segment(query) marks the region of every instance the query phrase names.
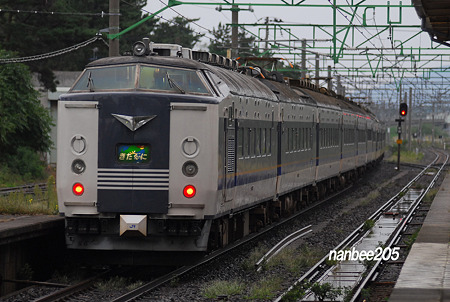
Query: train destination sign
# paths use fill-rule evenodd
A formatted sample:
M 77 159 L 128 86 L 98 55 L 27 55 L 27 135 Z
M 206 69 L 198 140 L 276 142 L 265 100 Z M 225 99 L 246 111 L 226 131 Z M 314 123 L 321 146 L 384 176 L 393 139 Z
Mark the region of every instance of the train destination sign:
M 147 145 L 137 145 L 122 144 L 118 145 L 117 158 L 119 163 L 130 164 L 137 164 L 146 163 L 150 161 L 150 147 Z

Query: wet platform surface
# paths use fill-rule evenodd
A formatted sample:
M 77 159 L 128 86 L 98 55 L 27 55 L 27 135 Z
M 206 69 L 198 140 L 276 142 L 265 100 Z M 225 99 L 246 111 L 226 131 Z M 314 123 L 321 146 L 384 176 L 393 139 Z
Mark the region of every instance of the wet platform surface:
M 447 175 L 431 206 L 430 210 L 419 233 L 416 241 L 413 246 L 403 267 L 394 289 L 389 299 L 390 302 L 417 301 L 423 302 L 446 301 L 450 301 L 450 175 Z

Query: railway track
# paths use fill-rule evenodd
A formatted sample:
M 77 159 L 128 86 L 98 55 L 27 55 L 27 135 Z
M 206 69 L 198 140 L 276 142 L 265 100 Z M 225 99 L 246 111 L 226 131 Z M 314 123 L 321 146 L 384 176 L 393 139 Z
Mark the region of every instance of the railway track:
M 4 188 L 0 188 L 0 196 L 6 196 L 12 193 L 20 193 L 18 192 L 25 194 L 34 194 L 34 193 L 36 186 L 43 192 L 47 191 L 47 183 L 35 183 L 33 184 L 29 184 L 21 186 Z
M 206 264 L 211 262 L 221 256 L 225 255 L 234 249 L 247 243 L 251 240 L 255 239 L 274 228 L 283 225 L 281 221 L 280 224 L 275 224 L 255 234 L 248 238 L 248 241 L 240 241 L 235 244 L 237 246 L 230 245 L 227 250 L 213 253 L 198 263 L 195 264 L 188 267 L 184 267 L 167 275 L 162 276 L 153 280 L 133 291 L 131 291 L 119 297 L 116 295 L 117 299 L 112 297 L 110 301 L 129 301 L 144 300 L 152 295 L 155 291 L 163 285 L 171 284 L 173 280 L 178 280 L 195 270 L 200 268 Z M 315 204 L 291 217 L 289 219 L 285 219 L 286 222 L 295 219 L 297 215 L 302 215 L 339 195 L 349 192 L 347 191 L 343 191 L 324 200 L 319 204 Z M 67 301 L 76 301 L 76 299 L 70 298 L 66 298 Z M 55 300 L 47 300 L 50 301 L 60 301 L 64 298 L 58 298 Z
M 112 301 L 136 301 L 149 294 L 156 289 L 162 286 L 180 278 L 231 252 L 244 245 L 256 240 L 269 232 L 286 224 L 300 216 L 347 192 L 353 186 L 349 186 L 343 190 L 332 195 L 300 211 L 289 217 L 267 226 L 258 231 L 219 250 L 214 251 L 205 257 L 190 265 L 181 267 L 168 273 L 155 278 L 141 286 L 118 297 L 109 299 Z M 89 295 L 89 291 L 96 291 L 95 282 L 114 274 L 108 271 L 87 279 L 76 284 L 64 287 L 51 293 L 34 300 L 36 302 L 65 301 L 78 301 L 78 295 Z M 308 228 L 297 235 L 302 236 L 312 231 Z M 296 239 L 292 238 L 288 238 L 285 243 Z M 272 253 L 276 253 L 275 249 Z
M 210 254 L 192 265 L 182 267 L 170 273 L 150 282 L 111 301 L 114 302 L 126 302 L 137 301 L 143 298 L 159 287 L 172 281 L 178 279 L 192 271 L 199 268 L 240 247 L 251 242 L 276 228 L 278 228 L 293 220 L 303 214 L 344 193 L 352 187 L 350 186 L 345 189 L 303 210 L 298 212 L 293 215 L 278 222 L 270 225 L 262 229 L 257 233 L 253 233 L 244 238 Z M 303 236 L 310 232 L 309 226 L 307 229 L 303 229 L 297 234 L 297 238 Z M 288 242 L 294 240 L 295 236 L 287 238 L 281 246 L 282 246 Z M 274 253 L 278 249 L 274 249 L 270 254 Z M 262 259 L 261 264 L 265 261 Z
M 353 289 L 351 301 L 355 301 L 360 295 L 365 286 L 374 276 L 379 270 L 380 264 L 387 262 L 390 257 L 400 253 L 400 246 L 394 246 L 406 229 L 408 224 L 412 219 L 413 214 L 425 195 L 434 185 L 440 174 L 448 163 L 448 155 L 436 154 L 434 161 L 427 166 L 411 181 L 394 196 L 374 213 L 367 221 L 371 221 L 375 223 L 370 230 L 364 222 L 357 228 L 345 239 L 332 250 L 337 253 L 332 255 L 344 255 L 344 259 L 337 261 L 329 261 L 340 257 L 335 257 L 331 260 L 331 252 L 325 256 L 291 286 L 288 290 L 278 297 L 275 301 L 283 301 L 284 297 L 287 296 L 295 290 L 310 286 L 315 283 L 323 284 L 327 283 L 332 285 L 335 288 L 341 288 L 343 283 L 348 290 L 348 285 Z M 382 257 L 377 261 L 370 263 L 349 263 L 345 258 L 345 252 L 350 250 L 354 253 L 347 252 L 347 256 L 356 255 L 360 255 L 357 246 L 359 245 L 363 247 L 359 249 L 375 250 L 380 249 Z M 382 228 L 385 236 L 383 247 L 373 246 L 367 245 L 364 241 L 368 236 L 371 229 Z M 433 176 L 427 188 L 422 190 L 413 189 L 413 187 L 422 177 L 426 176 L 429 169 L 434 167 L 438 162 L 441 163 L 438 171 Z M 313 301 L 313 292 L 307 289 L 302 301 Z M 405 211 L 403 219 L 398 219 L 401 215 L 401 211 Z M 404 208 L 408 198 L 409 205 L 407 210 Z M 390 229 L 393 231 L 386 235 L 385 229 Z M 397 220 L 398 222 L 394 227 L 391 220 Z M 384 256 L 385 251 L 389 251 L 389 257 Z M 344 299 L 342 292 L 340 298 Z M 351 270 L 347 269 L 351 266 Z

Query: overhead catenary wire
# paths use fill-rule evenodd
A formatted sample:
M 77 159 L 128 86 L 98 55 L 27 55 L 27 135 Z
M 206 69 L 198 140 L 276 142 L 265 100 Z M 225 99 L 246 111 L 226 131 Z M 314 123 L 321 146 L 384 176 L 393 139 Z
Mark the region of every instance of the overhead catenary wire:
M 51 52 L 48 53 L 31 56 L 14 58 L 0 58 L 0 64 L 21 63 L 46 59 L 62 55 L 79 49 L 87 46 L 99 40 L 103 40 L 100 34 L 95 36 L 87 40 L 72 46 L 66 48 Z
M 112 13 L 107 13 L 102 11 L 99 13 L 91 13 L 85 12 L 87 13 L 79 12 L 68 12 L 48 11 L 29 10 L 13 9 L 8 9 L 0 8 L 0 13 L 19 13 L 36 14 L 57 15 L 66 15 L 87 16 L 98 16 L 103 17 L 112 15 L 116 15 Z

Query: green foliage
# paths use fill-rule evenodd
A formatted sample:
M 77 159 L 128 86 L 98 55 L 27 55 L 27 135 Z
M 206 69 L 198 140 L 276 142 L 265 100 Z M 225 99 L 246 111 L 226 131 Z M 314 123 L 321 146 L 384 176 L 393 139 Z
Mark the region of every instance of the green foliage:
M 338 296 L 342 294 L 342 289 L 340 288 L 333 288 L 332 284 L 328 283 L 319 283 L 315 282 L 311 287 L 311 290 L 314 294 L 316 298 L 320 301 L 330 300 L 334 301 Z
M 52 122 L 50 114 L 46 109 L 42 107 L 38 98 L 38 92 L 34 90 L 31 84 L 31 75 L 28 68 L 22 64 L 5 64 L 0 70 L 0 165 L 8 167 L 9 172 L 20 174 L 26 178 L 38 178 L 43 176 L 43 168 L 37 152 L 45 152 L 51 147 L 52 143 L 49 133 Z M 0 50 L 0 57 L 12 56 L 12 53 Z
M 270 260 L 266 265 L 267 267 L 271 268 L 279 266 L 279 267 L 283 267 L 292 273 L 296 274 L 305 268 L 311 266 L 319 260 L 319 256 L 321 253 L 314 249 L 304 247 L 299 251 L 295 249 L 291 248 L 286 248 L 284 249 Z
M 184 19 L 180 17 L 174 17 L 170 23 L 164 22 L 159 22 L 154 28 L 149 37 L 153 41 L 157 43 L 172 43 L 180 45 L 184 47 L 193 48 L 197 42 L 199 42 L 203 35 L 194 33 L 194 31 L 190 28 L 189 23 L 197 21 L 200 19 Z
M 218 297 L 223 296 L 230 297 L 228 296 L 238 295 L 242 293 L 245 289 L 244 285 L 240 282 L 236 281 L 229 281 L 215 280 L 207 285 L 202 291 L 203 296 L 209 299 L 215 299 Z
M 363 227 L 364 231 L 368 231 L 368 230 L 372 229 L 375 224 L 375 221 L 371 219 L 369 219 L 365 221 Z
M 248 257 L 243 261 L 241 265 L 244 270 L 247 271 L 254 271 L 257 261 L 262 258 L 269 249 L 268 247 L 260 245 L 258 245 L 251 250 Z
M 54 215 L 58 213 L 57 195 L 55 185 L 55 180 L 53 176 L 50 176 L 47 183 L 48 184 L 47 191 L 43 191 L 37 187 L 34 188 L 34 194 L 25 194 L 21 192 L 12 193 L 6 196 L 0 196 L 0 214 L 21 214 L 34 215 L 39 214 Z
M 436 195 L 439 190 L 439 188 L 433 188 L 426 194 L 423 200 L 423 203 L 426 204 L 430 205 L 433 201 Z
M 22 176 L 24 180 L 31 181 L 35 179 L 42 179 L 44 176 L 44 164 L 41 160 L 37 152 L 28 147 L 19 146 L 15 153 L 4 155 L 5 162 L 10 168 L 11 173 L 16 173 Z
M 208 47 L 211 53 L 215 53 L 219 55 L 226 56 L 227 54 L 227 49 L 231 49 L 231 29 L 230 25 L 224 25 L 220 22 L 217 29 L 213 28 L 212 33 L 215 38 Z M 254 42 L 255 38 L 251 36 L 247 36 L 244 30 L 240 30 L 238 34 L 239 56 L 255 56 L 259 54 L 256 47 Z
M 281 301 L 284 302 L 294 302 L 298 301 L 302 298 L 303 298 L 306 293 L 306 292 L 311 286 L 310 282 L 304 281 L 293 286 L 293 288 L 282 297 Z
M 120 289 L 125 289 L 129 291 L 133 290 L 143 285 L 143 281 L 139 281 L 133 282 L 132 278 L 118 277 L 120 276 L 115 276 L 105 280 L 103 280 L 96 283 L 97 288 L 101 291 L 107 292 L 108 291 Z
M 416 230 L 408 239 L 405 239 L 405 244 L 407 245 L 407 249 L 408 251 L 411 250 L 412 246 L 416 240 L 418 235 L 420 231 L 420 229 Z
M 42 54 L 66 48 L 73 45 L 90 39 L 100 30 L 109 27 L 109 18 L 98 15 L 91 15 L 109 11 L 109 1 L 86 0 L 82 1 L 68 0 L 51 0 L 47 1 L 29 0 L 4 0 L 1 9 L 23 10 L 43 12 L 59 12 L 67 14 L 44 14 L 5 12 L 0 13 L 0 44 L 4 49 L 16 51 L 20 57 Z M 93 49 L 97 47 L 97 57 L 108 56 L 108 46 L 99 41 L 85 48 L 47 60 L 41 60 L 28 63 L 32 71 L 40 74 L 40 79 L 44 86 L 53 91 L 57 88 L 52 70 L 62 70 L 73 71 L 81 70 L 93 57 Z M 147 4 L 147 0 L 136 0 L 125 3 L 121 1 L 120 10 L 120 27 L 124 29 L 137 22 L 143 17 L 141 9 Z M 130 50 L 132 44 L 137 40 L 147 35 L 152 29 L 157 20 L 150 20 L 120 38 L 120 51 Z
M 270 278 L 265 278 L 260 281 L 253 286 L 251 287 L 250 292 L 247 298 L 251 300 L 261 300 L 268 299 L 272 300 L 275 296 L 276 292 L 280 289 L 282 281 L 280 277 L 274 277 Z

